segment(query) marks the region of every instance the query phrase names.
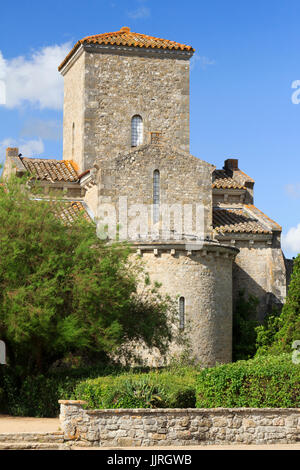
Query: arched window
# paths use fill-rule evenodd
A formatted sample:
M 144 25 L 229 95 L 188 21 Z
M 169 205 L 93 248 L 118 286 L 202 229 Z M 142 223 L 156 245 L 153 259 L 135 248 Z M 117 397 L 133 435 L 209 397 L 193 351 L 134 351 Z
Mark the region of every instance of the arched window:
M 141 145 L 143 142 L 143 121 L 141 116 L 137 115 L 136 115 L 132 117 L 131 126 L 131 146 L 134 147 Z
M 159 211 L 160 205 L 160 174 L 159 170 L 155 170 L 153 174 L 153 223 L 155 224 L 160 221 L 159 220 L 159 215 L 160 209 Z
M 180 297 L 179 302 L 179 327 L 182 331 L 184 329 L 185 325 L 185 299 L 184 297 Z

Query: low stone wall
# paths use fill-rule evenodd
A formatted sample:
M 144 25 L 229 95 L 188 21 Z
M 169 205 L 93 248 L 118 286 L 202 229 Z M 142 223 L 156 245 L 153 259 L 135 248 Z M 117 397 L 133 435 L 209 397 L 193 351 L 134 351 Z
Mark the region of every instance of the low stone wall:
M 74 441 L 79 445 L 90 446 L 103 446 L 107 447 L 118 446 L 155 446 L 215 444 L 261 444 L 294 443 L 300 441 L 300 409 L 263 409 L 241 408 L 229 409 L 225 408 L 211 409 L 138 409 L 94 410 L 84 409 L 85 402 L 79 401 L 60 401 L 61 409 L 60 418 L 65 442 Z

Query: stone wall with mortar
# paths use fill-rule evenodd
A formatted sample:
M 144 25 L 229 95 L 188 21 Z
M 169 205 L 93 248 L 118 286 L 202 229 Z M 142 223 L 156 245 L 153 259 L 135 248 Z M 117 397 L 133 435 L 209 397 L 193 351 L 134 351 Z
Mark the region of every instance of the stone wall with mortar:
M 244 291 L 247 296 L 254 295 L 259 301 L 257 313 L 259 320 L 263 320 L 266 314 L 272 310 L 272 306 L 276 306 L 281 307 L 285 300 L 286 294 L 286 271 L 283 254 L 281 248 L 273 246 L 266 240 L 256 240 L 254 235 L 252 235 L 251 242 L 247 241 L 236 241 L 235 245 L 239 250 L 233 268 L 233 295 L 234 303 L 237 299 L 240 291 Z
M 160 171 L 160 206 L 178 204 L 182 210 L 183 215 L 184 205 L 192 205 L 193 211 L 193 225 L 186 230 L 191 234 L 196 234 L 196 205 L 201 204 L 204 209 L 203 233 L 199 233 L 204 237 L 212 235 L 212 205 L 211 176 L 214 166 L 203 161 L 187 153 L 181 152 L 169 146 L 149 144 L 107 160 L 97 160 L 96 165 L 98 169 L 97 183 L 99 187 L 98 202 L 99 209 L 105 203 L 113 204 L 117 212 L 117 221 L 121 227 L 125 225 L 118 215 L 120 198 L 126 198 L 128 211 L 131 205 L 142 204 L 148 206 L 148 221 L 150 226 L 152 213 L 153 195 L 153 177 L 155 169 Z M 132 215 L 132 219 L 136 220 L 136 211 Z M 131 222 L 131 218 L 129 213 L 128 226 Z M 171 222 L 171 230 L 175 226 Z
M 127 51 L 118 50 L 104 51 L 84 52 L 86 56 L 85 75 L 85 123 L 84 136 L 85 140 L 84 159 L 86 168 L 90 167 L 97 157 L 112 156 L 120 152 L 127 152 L 131 147 L 131 120 L 134 115 L 139 115 L 143 118 L 144 130 L 144 143 L 148 143 L 150 139 L 150 132 L 161 132 L 166 143 L 173 145 L 184 151 L 189 151 L 189 61 L 190 55 L 166 54 L 137 50 Z
M 79 172 L 83 171 L 83 164 L 82 160 L 84 149 L 84 121 L 85 99 L 84 86 L 85 88 L 85 57 L 83 53 L 72 65 L 64 76 L 64 98 L 63 121 L 63 160 L 73 160 L 78 166 Z
M 134 48 L 103 48 L 95 46 L 91 49 L 87 48 L 63 71 L 65 92 L 64 102 L 64 159 L 70 159 L 70 131 L 73 122 L 77 121 L 77 114 L 83 114 L 82 129 L 81 124 L 76 127 L 76 159 L 81 171 L 91 168 L 96 158 L 111 156 L 127 151 L 131 148 L 131 120 L 134 115 L 139 115 L 143 118 L 144 132 L 144 143 L 150 143 L 150 132 L 161 132 L 165 142 L 187 152 L 189 151 L 189 60 L 192 54 L 173 51 L 147 51 Z M 84 142 L 78 142 L 82 135 L 83 131 Z
M 232 358 L 232 265 L 236 252 L 232 249 L 225 247 L 212 247 L 204 245 L 203 249 L 195 250 L 174 245 L 165 246 L 159 244 L 155 246 L 140 246 L 139 250 L 151 280 L 161 283 L 161 292 L 168 294 L 173 298 L 185 297 L 185 328 L 190 341 L 191 353 L 199 363 L 205 366 L 212 366 L 218 363 L 231 362 Z
M 83 409 L 84 402 L 76 401 L 60 401 L 61 408 L 60 415 L 61 427 L 64 434 L 64 441 L 80 446 L 126 447 L 169 446 L 173 445 L 178 446 L 212 444 L 279 444 L 300 442 L 300 409 L 262 409 L 242 408 L 228 409 L 224 408 L 214 409 L 131 409 L 93 410 Z
M 215 167 L 188 154 L 165 145 L 148 144 L 137 149 L 108 159 L 97 159 L 94 166 L 99 169 L 95 176 L 98 189 L 98 212 L 99 224 L 104 227 L 110 223 L 119 224 L 121 238 L 134 241 L 139 246 L 139 250 L 150 276 L 152 282 L 156 281 L 162 284 L 161 291 L 174 298 L 183 296 L 185 300 L 186 327 L 189 331 L 192 353 L 199 362 L 206 366 L 213 365 L 217 362 L 230 362 L 232 358 L 232 263 L 237 250 L 231 247 L 223 247 L 216 244 L 205 244 L 203 238 L 212 236 L 212 205 L 211 174 Z M 192 241 L 190 247 L 171 237 L 164 238 L 163 224 L 157 242 L 153 242 L 151 230 L 151 222 L 153 199 L 153 176 L 155 169 L 160 171 L 160 207 L 177 205 L 182 211 L 182 223 L 185 205 L 193 208 L 192 223 L 185 234 L 185 239 Z M 131 225 L 136 221 L 140 205 L 146 208 L 148 232 L 139 237 L 131 231 Z M 199 234 L 203 240 L 197 240 L 195 249 L 191 248 L 197 235 L 196 226 L 196 204 L 203 206 L 204 210 L 203 232 Z M 120 200 L 126 200 L 126 228 L 120 214 Z M 111 204 L 115 210 L 117 216 L 115 222 L 106 218 L 105 214 L 111 214 Z M 170 229 L 176 229 L 171 220 Z M 149 244 L 142 247 L 141 243 Z

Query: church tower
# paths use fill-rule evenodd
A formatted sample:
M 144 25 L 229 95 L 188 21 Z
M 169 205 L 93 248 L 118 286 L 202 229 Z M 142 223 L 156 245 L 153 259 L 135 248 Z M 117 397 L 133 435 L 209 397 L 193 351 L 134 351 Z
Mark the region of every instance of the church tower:
M 86 190 L 85 199 L 90 208 L 94 204 L 99 236 L 110 239 L 116 236 L 105 227 L 119 228 L 119 238 L 130 242 L 134 256 L 142 257 L 151 280 L 161 284 L 162 292 L 178 300 L 178 330 L 189 331 L 191 354 L 204 365 L 213 365 L 217 362 L 230 362 L 232 355 L 232 265 L 238 250 L 231 246 L 224 246 L 213 239 L 212 200 L 212 173 L 216 167 L 189 154 L 189 60 L 195 51 L 192 47 L 171 41 L 131 32 L 127 26 L 119 31 L 87 37 L 77 42 L 59 68 L 65 80 L 63 158 L 77 163 L 80 174 L 80 185 Z M 146 353 L 147 361 L 153 359 Z
M 171 41 L 131 32 L 129 27 L 123 27 L 120 31 L 89 36 L 77 42 L 58 69 L 64 77 L 64 97 L 63 160 L 74 160 L 81 173 L 91 168 L 97 158 L 106 159 L 140 145 L 150 143 L 151 139 L 160 138 L 165 144 L 169 144 L 185 152 L 189 152 L 189 61 L 194 51 L 192 47 Z

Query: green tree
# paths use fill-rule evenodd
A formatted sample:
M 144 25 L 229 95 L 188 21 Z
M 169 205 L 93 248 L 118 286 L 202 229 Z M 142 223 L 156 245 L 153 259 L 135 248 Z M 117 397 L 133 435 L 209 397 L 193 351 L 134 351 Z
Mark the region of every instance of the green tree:
M 265 325 L 258 330 L 258 354 L 275 354 L 292 351 L 292 343 L 296 340 L 300 340 L 300 255 L 298 255 L 294 262 L 293 272 L 291 278 L 288 294 L 280 315 L 275 313 L 270 317 Z
M 256 328 L 258 324 L 256 317 L 256 312 L 258 303 L 258 299 L 254 296 L 250 296 L 246 299 L 243 291 L 240 291 L 233 314 L 233 360 L 235 361 L 252 358 L 256 351 Z
M 146 286 L 144 291 L 140 292 L 137 286 L 143 277 L 149 282 L 140 264 L 132 260 L 130 247 L 120 243 L 112 244 L 103 243 L 96 235 L 95 225 L 80 216 L 73 224 L 65 224 L 58 215 L 61 211 L 63 202 L 57 200 L 47 201 L 40 197 L 32 198 L 33 186 L 28 190 L 28 180 L 14 177 L 0 186 L 0 338 L 6 342 L 10 367 L 19 368 L 21 375 L 46 372 L 51 364 L 70 353 L 95 360 L 102 361 L 129 342 L 141 341 L 150 348 L 156 347 L 164 354 L 173 336 L 172 321 L 173 304 L 170 299 L 161 295 L 157 287 Z

